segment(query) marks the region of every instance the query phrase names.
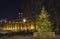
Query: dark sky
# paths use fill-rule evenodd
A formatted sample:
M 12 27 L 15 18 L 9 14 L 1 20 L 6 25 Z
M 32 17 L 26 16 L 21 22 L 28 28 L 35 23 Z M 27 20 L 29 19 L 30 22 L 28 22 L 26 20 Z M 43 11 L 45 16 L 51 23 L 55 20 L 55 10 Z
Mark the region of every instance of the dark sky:
M 52 8 L 56 7 L 56 11 L 58 12 L 58 16 L 60 12 L 59 9 L 60 11 L 59 7 L 60 8 L 59 4 L 60 6 L 60 1 L 58 0 L 0 0 L 0 18 L 9 18 L 9 19 L 13 18 L 17 18 L 18 17 L 19 9 L 20 11 L 20 12 L 24 13 L 24 16 L 27 17 L 32 17 L 32 15 L 38 14 L 40 11 L 42 5 L 44 5 L 51 16 L 54 16 L 54 10 L 53 12 L 54 9 Z M 55 2 L 54 3 L 54 1 L 55 1 Z
M 20 1 L 18 0 L 0 0 L 0 17 L 2 18 L 6 18 L 4 17 L 10 18 L 16 16 L 17 12 L 17 10 L 19 7 Z

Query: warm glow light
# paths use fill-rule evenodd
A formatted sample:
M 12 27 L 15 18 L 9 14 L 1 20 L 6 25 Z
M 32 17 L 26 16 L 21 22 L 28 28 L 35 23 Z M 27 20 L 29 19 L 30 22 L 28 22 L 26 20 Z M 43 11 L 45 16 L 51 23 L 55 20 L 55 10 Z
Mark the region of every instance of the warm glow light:
M 26 29 L 31 30 L 35 28 L 34 25 L 34 23 L 33 22 L 29 23 L 30 22 L 26 23 L 24 23 L 28 20 L 24 19 L 22 20 L 23 24 L 22 24 L 18 22 L 13 22 L 9 21 L 9 23 L 5 24 L 3 28 L 3 30 L 10 30 L 14 31 L 19 30 L 28 30 Z
M 26 19 L 23 19 L 23 22 L 26 22 Z
M 31 25 L 31 29 L 34 29 L 34 27 L 35 26 Z

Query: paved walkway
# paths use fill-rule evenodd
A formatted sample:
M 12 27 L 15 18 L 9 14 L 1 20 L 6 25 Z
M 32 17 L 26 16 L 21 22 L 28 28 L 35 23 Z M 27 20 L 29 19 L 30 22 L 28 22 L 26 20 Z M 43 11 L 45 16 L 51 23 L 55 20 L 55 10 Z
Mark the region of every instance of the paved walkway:
M 60 36 L 59 35 L 54 38 L 42 38 L 38 37 L 28 36 L 6 36 L 0 37 L 0 39 L 60 39 Z

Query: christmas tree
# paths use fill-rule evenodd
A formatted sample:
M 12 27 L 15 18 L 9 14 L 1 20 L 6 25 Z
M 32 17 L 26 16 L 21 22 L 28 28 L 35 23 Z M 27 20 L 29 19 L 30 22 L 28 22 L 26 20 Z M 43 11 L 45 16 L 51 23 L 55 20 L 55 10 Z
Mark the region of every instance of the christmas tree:
M 49 20 L 49 16 L 46 10 L 45 11 L 45 7 L 43 6 L 39 16 L 36 21 L 37 27 L 38 32 L 51 32 L 53 29 L 53 25 L 52 27 L 53 23 Z

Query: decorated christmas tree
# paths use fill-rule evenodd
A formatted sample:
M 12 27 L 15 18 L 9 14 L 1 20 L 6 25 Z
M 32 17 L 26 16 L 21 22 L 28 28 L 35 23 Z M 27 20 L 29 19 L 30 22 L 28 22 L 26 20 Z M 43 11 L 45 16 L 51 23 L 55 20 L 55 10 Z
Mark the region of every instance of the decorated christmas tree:
M 40 14 L 36 21 L 38 33 L 39 31 L 40 33 L 43 32 L 51 32 L 53 29 L 53 25 L 52 27 L 53 24 L 50 20 L 49 16 L 46 10 L 45 9 L 44 5 L 41 10 Z

